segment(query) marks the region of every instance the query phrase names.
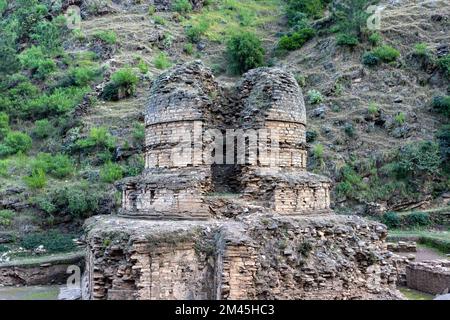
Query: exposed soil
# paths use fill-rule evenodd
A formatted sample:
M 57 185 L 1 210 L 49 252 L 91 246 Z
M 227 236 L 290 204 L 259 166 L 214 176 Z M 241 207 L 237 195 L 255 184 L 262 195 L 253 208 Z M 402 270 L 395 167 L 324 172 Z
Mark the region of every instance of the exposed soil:
M 421 247 L 417 247 L 417 251 L 416 253 L 412 253 L 408 252 L 408 253 L 403 252 L 397 253 L 402 256 L 406 256 L 415 255 L 415 261 L 419 262 L 427 260 L 448 259 L 445 255 L 431 248 L 420 246 Z

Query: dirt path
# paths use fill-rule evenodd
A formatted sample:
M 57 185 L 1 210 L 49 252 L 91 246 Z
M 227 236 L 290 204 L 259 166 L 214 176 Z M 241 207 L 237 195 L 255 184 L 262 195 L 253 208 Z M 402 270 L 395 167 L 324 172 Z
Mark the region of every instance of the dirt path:
M 397 254 L 404 256 L 408 256 L 412 254 L 414 254 L 416 258 L 415 259 L 416 262 L 419 262 L 427 260 L 448 259 L 446 256 L 430 248 L 420 246 L 417 247 L 417 252 L 415 253 L 405 253 L 401 252 Z

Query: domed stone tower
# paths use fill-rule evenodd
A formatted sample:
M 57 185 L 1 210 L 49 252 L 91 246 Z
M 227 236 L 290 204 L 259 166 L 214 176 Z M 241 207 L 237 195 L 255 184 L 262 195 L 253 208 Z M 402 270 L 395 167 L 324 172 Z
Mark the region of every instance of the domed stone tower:
M 145 111 L 145 169 L 142 176 L 125 180 L 122 189 L 123 195 L 121 215 L 138 216 L 144 218 L 167 219 L 203 219 L 209 216 L 208 209 L 203 200 L 203 196 L 211 190 L 211 166 L 205 163 L 204 156 L 205 148 L 203 139 L 204 133 L 213 123 L 212 111 L 216 102 L 212 97 L 218 96 L 218 87 L 210 71 L 197 62 L 177 67 L 164 74 L 156 80 L 151 90 L 149 102 Z
M 234 88 L 221 88 L 208 69 L 199 61 L 176 66 L 158 77 L 151 90 L 145 112 L 145 169 L 141 176 L 124 179 L 119 185 L 122 191 L 122 208 L 118 215 L 92 217 L 86 223 L 87 259 L 83 285 L 83 299 L 367 299 L 396 298 L 395 283 L 396 273 L 385 245 L 386 226 L 354 216 L 337 216 L 330 210 L 329 179 L 306 172 L 306 113 L 301 91 L 291 73 L 277 68 L 260 68 L 248 72 Z
M 238 86 L 237 90 L 241 104 L 242 128 L 257 130 L 260 134 L 258 141 L 258 159 L 246 166 L 241 177 L 241 183 L 244 188 L 243 192 L 249 199 L 253 198 L 264 201 L 265 205 L 280 214 L 311 214 L 330 213 L 330 181 L 325 177 L 306 172 L 307 161 L 306 140 L 306 112 L 302 93 L 294 77 L 289 73 L 283 70 L 275 68 L 260 68 L 248 72 Z

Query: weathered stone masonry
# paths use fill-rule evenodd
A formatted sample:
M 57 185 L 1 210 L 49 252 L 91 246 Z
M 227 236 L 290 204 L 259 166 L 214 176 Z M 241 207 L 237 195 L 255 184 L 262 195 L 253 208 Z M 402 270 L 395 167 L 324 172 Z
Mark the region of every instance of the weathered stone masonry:
M 153 85 L 146 113 L 146 135 L 145 170 L 141 176 L 123 180 L 119 186 L 123 191 L 121 216 L 95 217 L 86 222 L 88 253 L 83 295 L 84 299 L 377 299 L 398 297 L 395 287 L 396 273 L 385 243 L 386 229 L 383 225 L 352 216 L 336 216 L 330 209 L 330 182 L 327 178 L 306 172 L 306 113 L 301 91 L 292 75 L 282 69 L 264 68 L 252 70 L 233 88 L 220 88 L 210 71 L 197 61 L 177 66 L 160 76 Z M 247 138 L 243 146 L 227 142 L 223 151 L 237 155 L 239 148 L 245 148 L 244 162 L 211 164 L 210 159 L 216 156 L 218 138 L 205 134 L 209 130 L 229 134 L 227 129 L 254 130 L 260 135 L 256 145 L 267 147 L 267 152 L 250 153 L 251 143 Z M 274 136 L 264 136 L 266 131 L 275 132 L 279 149 L 273 149 Z M 186 150 L 180 142 L 179 135 L 185 137 Z

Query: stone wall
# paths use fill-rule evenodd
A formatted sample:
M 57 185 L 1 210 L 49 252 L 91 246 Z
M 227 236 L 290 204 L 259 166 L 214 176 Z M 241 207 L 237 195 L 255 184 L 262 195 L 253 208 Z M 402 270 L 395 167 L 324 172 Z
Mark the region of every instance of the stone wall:
M 395 289 L 396 271 L 390 263 L 391 256 L 385 245 L 386 229 L 383 225 L 356 217 L 336 216 L 329 217 L 291 218 L 268 215 L 259 215 L 228 222 L 207 221 L 200 222 L 181 221 L 175 224 L 165 221 L 144 221 L 114 218 L 92 218 L 86 223 L 89 258 L 88 270 L 85 282 L 90 283 L 91 291 L 85 292 L 85 298 L 100 299 L 121 299 L 125 297 L 133 299 L 366 299 L 399 298 Z
M 175 224 L 164 221 L 143 221 L 126 219 L 103 221 L 99 223 L 93 223 L 94 219 L 87 222 L 88 236 L 88 264 L 84 282 L 84 299 L 94 299 L 121 300 L 125 298 L 135 300 L 164 299 L 211 299 L 213 294 L 213 266 L 208 259 L 209 252 L 201 247 L 201 236 L 209 238 L 206 228 L 207 223 L 183 221 Z
M 199 121 L 181 121 L 177 122 L 172 122 L 156 124 L 148 126 L 146 130 L 146 137 L 145 168 L 174 168 L 192 166 L 200 166 L 204 164 L 203 145 L 202 132 L 203 134 L 202 123 Z
M 329 209 L 330 203 L 329 185 L 324 183 L 313 187 L 310 187 L 306 185 L 300 185 L 294 188 L 288 187 L 281 185 L 277 186 L 274 193 L 274 210 L 281 213 L 281 214 L 316 213 Z
M 70 275 L 67 272 L 69 266 L 79 266 L 81 271 L 84 269 L 85 263 L 83 254 L 71 254 L 64 257 L 51 257 L 46 260 L 42 260 L 39 262 L 19 262 L 0 264 L 0 284 L 3 286 L 26 286 L 37 285 L 60 284 L 65 284 Z
M 278 171 L 269 168 L 265 169 L 251 169 L 242 173 L 241 178 L 241 182 L 245 187 L 243 192 L 247 199 L 257 199 L 264 202 L 266 206 L 281 214 L 297 215 L 312 214 L 330 213 L 330 191 L 331 181 L 327 178 L 306 172 L 300 172 L 288 170 Z
M 122 190 L 122 203 L 121 214 L 131 216 L 138 217 L 174 219 L 203 219 L 209 216 L 209 210 L 204 200 L 204 195 L 211 190 L 211 178 L 209 170 L 200 170 L 193 168 L 186 168 L 184 169 L 179 169 L 178 173 L 170 171 L 164 169 L 160 172 L 153 170 L 139 177 L 133 177 L 122 181 L 119 186 Z
M 431 260 L 433 261 L 411 262 L 406 266 L 406 281 L 408 287 L 414 289 L 432 294 L 441 294 L 449 292 L 450 286 L 450 262 L 446 260 Z

